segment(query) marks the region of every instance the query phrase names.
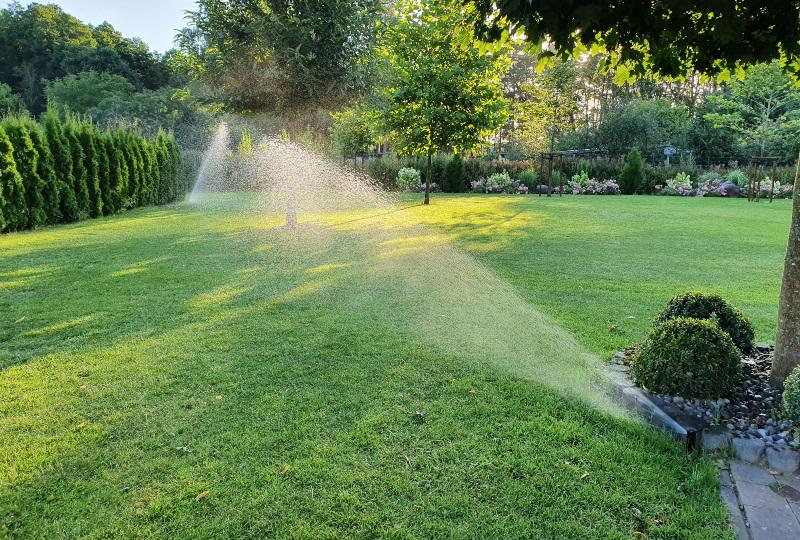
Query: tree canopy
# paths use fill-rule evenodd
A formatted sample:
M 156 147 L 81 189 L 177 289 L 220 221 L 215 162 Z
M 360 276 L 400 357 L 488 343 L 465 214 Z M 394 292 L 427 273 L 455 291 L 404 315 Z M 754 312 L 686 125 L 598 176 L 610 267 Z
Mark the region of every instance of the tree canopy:
M 523 31 L 529 41 L 545 48 L 545 53 L 565 58 L 576 53 L 604 50 L 609 54 L 607 62 L 618 66 L 619 79 L 651 73 L 673 77 L 682 76 L 692 69 L 708 75 L 728 74 L 741 66 L 781 59 L 795 76 L 800 75 L 800 4 L 797 0 L 716 0 L 712 2 L 688 2 L 684 0 L 655 0 L 645 3 L 638 0 L 620 0 L 612 3 L 595 0 L 542 0 L 532 1 L 510 0 L 467 0 L 475 9 L 474 23 L 480 35 L 495 40 L 516 30 Z

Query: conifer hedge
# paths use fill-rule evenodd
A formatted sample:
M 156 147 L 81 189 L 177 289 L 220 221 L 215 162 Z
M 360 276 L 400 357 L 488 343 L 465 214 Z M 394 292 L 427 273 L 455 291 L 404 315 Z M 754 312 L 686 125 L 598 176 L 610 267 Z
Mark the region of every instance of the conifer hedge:
M 169 203 L 183 197 L 188 188 L 188 177 L 185 173 L 180 151 L 173 136 L 162 131 L 152 138 L 146 138 L 135 130 L 125 127 L 103 130 L 92 123 L 71 115 L 60 115 L 54 111 L 47 111 L 38 122 L 28 116 L 8 116 L 0 120 L 0 231 L 9 232 L 35 228 L 42 225 L 73 222 L 82 219 L 107 215 L 138 206 Z

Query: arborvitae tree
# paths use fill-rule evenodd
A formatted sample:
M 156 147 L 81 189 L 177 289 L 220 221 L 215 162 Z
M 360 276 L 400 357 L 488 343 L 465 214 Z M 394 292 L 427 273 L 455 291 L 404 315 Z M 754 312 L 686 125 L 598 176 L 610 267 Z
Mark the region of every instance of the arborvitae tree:
M 22 120 L 26 126 L 34 147 L 38 153 L 37 172 L 43 182 L 42 193 L 47 224 L 54 224 L 61 222 L 62 218 L 60 207 L 60 198 L 59 183 L 56 173 L 53 157 L 42 127 L 35 121 L 27 117 Z
M 95 144 L 97 151 L 98 164 L 99 188 L 102 204 L 102 215 L 108 215 L 113 214 L 115 210 L 111 205 L 111 177 L 112 173 L 111 162 L 109 158 L 113 152 L 108 134 L 97 132 L 96 135 Z
M 21 117 L 6 117 L 0 126 L 5 129 L 13 148 L 13 156 L 23 182 L 27 215 L 27 222 L 24 228 L 34 228 L 45 223 L 47 218 L 44 208 L 43 190 L 44 182 L 38 172 L 39 155 L 29 134 L 28 126 Z
M 644 184 L 644 162 L 641 153 L 635 149 L 627 156 L 625 163 L 619 176 L 619 183 L 622 193 L 629 195 L 636 193 Z
M 97 217 L 102 215 L 102 207 L 103 203 L 100 185 L 100 175 L 98 155 L 98 150 L 96 144 L 96 128 L 88 122 L 83 122 L 78 126 L 77 133 L 78 139 L 83 152 L 83 168 L 86 172 L 86 184 L 88 192 L 89 201 L 88 212 L 91 217 Z
M 56 174 L 59 196 L 61 218 L 63 222 L 73 222 L 79 219 L 80 213 L 74 189 L 74 182 L 72 159 L 72 154 L 68 140 L 63 131 L 62 122 L 55 111 L 47 110 L 44 119 L 44 127 L 47 142 L 52 154 Z
M 72 118 L 68 118 L 65 124 L 64 132 L 68 141 L 72 159 L 73 187 L 80 212 L 85 215 L 90 215 L 90 195 L 87 183 L 88 172 L 85 166 L 85 153 L 79 138 L 80 127 L 78 122 Z
M 169 151 L 166 133 L 160 129 L 154 142 L 159 172 L 160 181 L 158 195 L 158 204 L 164 204 L 170 201 L 172 197 L 173 179 L 169 165 Z
M 0 223 L 3 231 L 17 231 L 26 228 L 28 221 L 23 182 L 22 178 L 17 169 L 14 157 L 14 149 L 9 138 L 4 129 L 0 126 L 0 191 L 2 199 L 2 216 L 0 216 Z
M 149 186 L 148 185 L 149 179 L 147 178 L 146 169 L 142 147 L 142 137 L 137 134 L 133 134 L 132 139 L 132 149 L 138 176 L 138 191 L 136 201 L 136 206 L 142 206 L 147 204 L 147 199 Z
M 172 201 L 182 199 L 188 190 L 188 179 L 183 173 L 183 167 L 180 150 L 174 137 L 171 133 L 167 138 L 169 151 L 169 159 L 171 164 L 171 168 L 175 178 L 174 181 L 176 188 Z
M 130 207 L 130 200 L 128 194 L 129 190 L 130 170 L 128 165 L 127 144 L 127 139 L 125 135 L 122 131 L 117 131 L 113 137 L 113 142 L 117 172 L 114 179 L 115 183 L 113 187 L 119 197 L 119 203 L 116 207 L 117 211 Z
M 157 166 L 152 141 L 143 141 L 143 153 L 145 172 L 148 187 L 147 192 L 146 204 L 150 205 L 157 204 L 156 196 L 158 187 L 158 168 Z

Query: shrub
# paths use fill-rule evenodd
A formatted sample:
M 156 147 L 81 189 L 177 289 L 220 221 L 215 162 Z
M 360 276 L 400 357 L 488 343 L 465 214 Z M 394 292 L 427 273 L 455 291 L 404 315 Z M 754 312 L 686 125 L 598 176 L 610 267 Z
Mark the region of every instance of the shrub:
M 538 181 L 539 177 L 538 173 L 533 169 L 526 169 L 519 174 L 518 179 L 521 185 L 525 186 L 529 190 L 535 190 L 538 185 Z
M 404 191 L 415 191 L 418 189 L 421 182 L 421 173 L 416 169 L 408 167 L 401 169 L 398 173 L 395 183 L 397 187 Z
M 667 195 L 688 196 L 693 195 L 694 191 L 692 187 L 691 178 L 689 174 L 682 172 L 678 172 L 673 179 L 667 180 L 666 186 L 663 187 L 660 191 L 661 194 Z
M 673 298 L 662 313 L 655 320 L 656 324 L 677 318 L 688 317 L 698 319 L 713 319 L 723 331 L 730 335 L 735 345 L 745 354 L 751 353 L 753 349 L 754 331 L 751 324 L 740 311 L 732 306 L 718 295 L 707 294 L 700 292 L 689 292 Z
M 91 215 L 90 210 L 90 197 L 87 182 L 88 172 L 85 166 L 85 152 L 79 140 L 79 127 L 77 123 L 74 119 L 67 119 L 64 129 L 64 134 L 67 140 L 71 157 L 73 180 L 73 189 L 81 218 Z
M 608 195 L 620 194 L 621 192 L 620 186 L 612 179 L 608 179 L 604 181 L 598 181 L 594 179 L 590 179 L 583 190 L 583 194 Z
M 714 172 L 701 175 L 698 180 L 698 186 L 695 193 L 697 197 L 707 197 L 723 196 L 727 193 L 723 186 L 725 179 L 720 175 Z
M 578 184 L 581 188 L 586 187 L 589 180 L 589 175 L 585 170 L 581 170 L 580 172 L 572 176 L 572 182 Z
M 29 134 L 28 127 L 21 117 L 8 117 L 3 121 L 1 126 L 6 132 L 13 148 L 13 157 L 23 182 L 24 202 L 27 218 L 24 228 L 34 228 L 46 222 L 47 218 L 44 208 L 44 202 L 43 193 L 44 183 L 38 172 L 39 155 Z
M 644 162 L 641 153 L 637 150 L 633 150 L 629 154 L 619 175 L 619 183 L 622 193 L 629 195 L 636 193 L 644 183 Z
M 82 123 L 79 128 L 77 134 L 83 153 L 83 167 L 86 172 L 86 184 L 88 192 L 88 212 L 91 217 L 97 217 L 102 215 L 102 195 L 100 189 L 100 166 L 94 126 L 87 123 Z
M 783 408 L 786 417 L 794 422 L 795 425 L 800 425 L 800 366 L 794 368 L 784 382 L 783 401 Z
M 79 219 L 80 213 L 74 190 L 74 182 L 72 156 L 68 140 L 64 134 L 62 124 L 57 114 L 49 109 L 44 116 L 44 126 L 47 144 L 52 154 L 59 196 L 59 210 L 62 222 L 73 222 Z
M 43 207 L 48 225 L 61 222 L 62 218 L 60 207 L 60 197 L 59 182 L 56 174 L 54 161 L 44 132 L 39 124 L 27 117 L 23 117 L 29 136 L 38 155 L 37 166 L 37 173 L 43 183 L 42 187 Z
M 746 174 L 740 170 L 735 169 L 728 172 L 725 176 L 725 180 L 729 181 L 733 183 L 739 187 L 743 189 L 747 187 L 749 183 L 749 180 Z
M 471 186 L 474 191 L 481 191 L 485 193 L 517 193 L 520 185 L 518 181 L 513 180 L 507 172 L 499 172 L 501 173 L 496 173 L 486 178 L 472 183 Z
M 22 178 L 17 169 L 14 157 L 14 149 L 5 131 L 0 126 L 0 230 L 14 231 L 24 229 L 27 224 L 27 215 L 25 206 L 24 189 Z
M 443 189 L 445 192 L 458 193 L 465 191 L 466 187 L 464 164 L 463 159 L 460 154 L 454 154 L 445 166 L 443 184 Z
M 681 317 L 656 324 L 637 352 L 630 372 L 636 382 L 654 392 L 691 398 L 713 399 L 732 395 L 741 379 L 741 354 L 727 333 L 721 330 L 713 321 Z

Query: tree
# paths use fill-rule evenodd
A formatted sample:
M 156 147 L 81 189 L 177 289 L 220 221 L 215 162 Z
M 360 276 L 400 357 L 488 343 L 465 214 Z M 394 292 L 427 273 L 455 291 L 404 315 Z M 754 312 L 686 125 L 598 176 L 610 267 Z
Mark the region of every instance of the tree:
M 578 100 L 579 85 L 577 68 L 571 62 L 557 62 L 540 73 L 533 75 L 529 80 L 521 84 L 522 96 L 518 103 L 516 113 L 521 125 L 515 135 L 525 151 L 529 154 L 554 150 L 557 136 L 568 127 L 575 128 L 576 115 L 579 111 Z
M 474 42 L 472 31 L 464 27 L 465 13 L 457 0 L 401 0 L 394 5 L 396 22 L 387 28 L 382 51 L 391 69 L 388 83 L 384 90 L 387 106 L 384 116 L 384 124 L 398 151 L 402 153 L 427 156 L 427 170 L 424 203 L 429 204 L 433 153 L 451 147 L 457 152 L 467 151 L 480 145 L 487 136 L 504 123 L 507 116 L 506 103 L 503 96 L 502 77 L 507 65 L 506 47 L 484 48 Z
M 12 114 L 16 114 L 24 110 L 25 108 L 22 98 L 17 94 L 13 93 L 11 87 L 4 83 L 0 83 L 0 116 Z
M 724 0 L 702 3 L 688 3 L 681 0 L 656 0 L 645 5 L 635 0 L 627 0 L 601 5 L 592 0 L 524 2 L 495 2 L 491 0 L 472 0 L 471 5 L 476 7 L 472 22 L 482 36 L 500 40 L 508 31 L 508 25 L 518 25 L 531 43 L 546 44 L 552 54 L 566 56 L 605 49 L 612 63 L 617 62 L 620 81 L 649 73 L 680 77 L 693 68 L 702 74 L 724 74 L 741 66 L 781 59 L 787 70 L 797 77 L 800 73 L 800 4 L 795 0 L 747 1 L 741 0 Z M 780 387 L 786 375 L 800 363 L 800 181 L 795 181 L 793 218 L 782 288 L 772 383 Z
M 781 68 L 777 61 L 769 64 L 760 64 L 749 67 L 741 80 L 731 81 L 721 93 L 709 96 L 708 100 L 711 111 L 704 114 L 704 119 L 716 128 L 734 132 L 742 155 L 776 156 L 792 160 L 800 143 L 800 90 L 791 79 Z
M 135 87 L 125 78 L 119 75 L 90 71 L 71 75 L 48 82 L 45 88 L 45 93 L 49 103 L 57 108 L 62 110 L 66 109 L 76 114 L 86 114 L 99 106 L 105 100 L 111 98 L 127 98 L 135 92 Z
M 69 140 L 64 133 L 63 127 L 60 119 L 55 111 L 48 110 L 44 117 L 44 128 L 47 144 L 52 154 L 54 168 L 56 175 L 58 189 L 59 211 L 62 220 L 66 222 L 78 221 L 80 212 L 74 189 L 75 182 L 73 172 L 72 153 Z
M 622 193 L 628 195 L 634 194 L 644 182 L 644 162 L 638 149 L 634 149 L 628 155 L 619 176 L 619 183 Z
M 45 211 L 43 193 L 45 185 L 39 174 L 39 154 L 30 136 L 29 127 L 22 118 L 14 117 L 7 117 L 0 125 L 6 132 L 13 148 L 13 156 L 19 173 L 22 178 L 27 218 L 24 228 L 34 228 L 46 222 L 47 218 Z
M 85 152 L 79 139 L 79 124 L 77 120 L 68 116 L 64 123 L 63 133 L 67 142 L 71 157 L 72 181 L 73 179 L 72 189 L 75 196 L 80 214 L 90 215 L 90 194 L 87 181 L 89 173 L 85 165 Z
M 199 78 L 211 84 L 221 92 L 224 99 L 235 108 L 281 112 L 302 109 L 312 103 L 334 103 L 365 90 L 371 79 L 370 71 L 372 64 L 368 58 L 375 33 L 375 23 L 382 4 L 379 0 L 331 0 L 324 2 L 309 0 L 199 0 L 197 10 L 188 14 L 191 25 L 180 33 L 179 42 L 187 66 Z
M 516 1 L 472 0 L 469 4 L 475 7 L 473 22 L 480 36 L 496 40 L 508 35 L 509 28 L 523 32 L 529 42 L 539 50 L 546 48 L 547 54 L 567 58 L 585 52 L 607 51 L 606 65 L 616 66 L 618 82 L 652 74 L 681 77 L 693 69 L 705 74 L 729 73 L 742 64 L 753 64 L 783 58 L 791 72 L 800 75 L 800 4 L 795 0 L 719 0 L 712 2 L 687 2 L 683 0 L 657 0 L 644 4 L 638 0 L 622 0 L 612 3 L 599 3 L 595 0 L 574 0 L 566 3 L 562 0 Z
M 596 147 L 603 149 L 613 156 L 623 155 L 635 147 L 651 158 L 663 158 L 660 145 L 669 144 L 682 148 L 687 143 L 690 120 L 685 106 L 670 104 L 667 100 L 661 99 L 650 100 L 634 99 L 620 102 L 609 111 L 597 128 L 594 139 Z
M 26 126 L 33 145 L 38 155 L 37 166 L 37 173 L 42 182 L 42 194 L 47 224 L 54 224 L 61 222 L 62 216 L 60 207 L 61 199 L 59 181 L 56 175 L 54 160 L 45 134 L 41 126 L 31 118 L 23 117 L 23 122 Z
M 331 142 L 333 151 L 338 155 L 347 158 L 351 158 L 368 153 L 372 147 L 376 146 L 378 142 L 376 112 L 361 105 L 331 114 L 333 121 L 333 126 L 331 130 Z
M 103 203 L 100 184 L 100 164 L 98 156 L 98 148 L 95 140 L 96 134 L 96 128 L 92 125 L 86 122 L 82 122 L 77 128 L 77 136 L 81 147 L 83 151 L 83 168 L 86 172 L 86 185 L 88 192 L 88 212 L 91 217 L 97 217 L 103 215 L 102 210 Z
M 4 129 L 0 126 L 0 230 L 9 231 L 16 231 L 24 229 L 27 225 L 27 215 L 25 202 L 23 181 L 17 169 L 14 157 L 14 150 L 10 140 Z

